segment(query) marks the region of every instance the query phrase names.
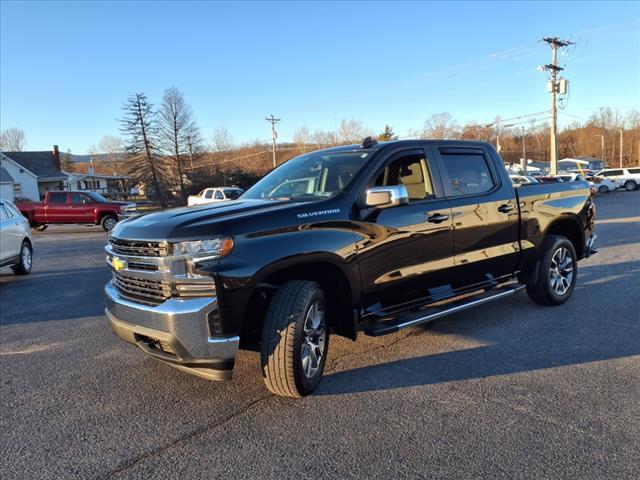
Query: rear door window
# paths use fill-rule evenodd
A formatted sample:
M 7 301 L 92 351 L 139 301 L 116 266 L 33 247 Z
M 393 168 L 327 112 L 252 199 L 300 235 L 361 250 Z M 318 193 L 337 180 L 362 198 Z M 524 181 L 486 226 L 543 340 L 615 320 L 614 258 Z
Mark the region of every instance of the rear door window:
M 213 197 L 217 200 L 224 200 L 224 196 L 222 192 L 218 190 L 215 191 L 215 197 Z
M 213 190 L 211 189 L 205 191 L 204 198 L 209 199 L 211 199 L 213 196 Z
M 632 168 L 628 169 L 629 173 L 634 174 L 640 174 L 640 168 Z
M 451 197 L 482 194 L 491 191 L 496 185 L 490 170 L 489 164 L 487 159 L 481 151 L 469 150 L 468 154 L 457 149 L 448 153 L 446 149 L 441 149 L 444 171 L 444 186 L 446 195 Z
M 48 202 L 51 204 L 66 204 L 67 198 L 67 193 L 65 192 L 51 192 L 53 193 L 49 193 Z

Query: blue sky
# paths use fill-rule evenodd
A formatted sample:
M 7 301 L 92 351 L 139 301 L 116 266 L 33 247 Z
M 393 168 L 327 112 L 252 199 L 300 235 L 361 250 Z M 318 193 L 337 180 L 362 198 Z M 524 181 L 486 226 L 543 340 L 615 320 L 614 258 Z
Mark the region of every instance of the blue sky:
M 279 140 L 288 141 L 297 127 L 333 129 L 336 118 L 357 118 L 377 132 L 388 122 L 400 135 L 421 127 L 429 115 L 447 110 L 460 122 L 490 122 L 497 114 L 505 118 L 547 110 L 551 102 L 545 87 L 545 75 L 534 68 L 550 61 L 550 49 L 538 39 L 551 34 L 578 42 L 560 60 L 571 83 L 571 93 L 562 122 L 573 121 L 568 115 L 587 117 L 600 106 L 607 105 L 626 110 L 640 107 L 640 2 L 387 2 L 245 3 L 185 2 L 1 2 L 0 57 L 0 127 L 18 126 L 26 132 L 28 149 L 49 149 L 53 143 L 82 155 L 105 134 L 117 135 L 121 104 L 131 92 L 142 91 L 158 106 L 164 90 L 173 85 L 184 91 L 206 138 L 216 126 L 226 126 L 237 142 L 270 138 L 270 126 L 263 118 L 271 113 L 282 118 Z

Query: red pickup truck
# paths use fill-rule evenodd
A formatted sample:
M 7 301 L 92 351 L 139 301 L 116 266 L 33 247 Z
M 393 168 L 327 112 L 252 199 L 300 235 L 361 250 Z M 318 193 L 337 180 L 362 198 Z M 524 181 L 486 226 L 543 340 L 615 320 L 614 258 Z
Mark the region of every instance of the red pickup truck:
M 51 191 L 46 194 L 43 202 L 16 202 L 16 206 L 29 221 L 31 226 L 34 230 L 41 231 L 45 230 L 49 224 L 90 224 L 101 225 L 105 231 L 111 230 L 119 220 L 137 214 L 135 204 L 123 202 L 110 201 L 98 193 L 87 191 Z

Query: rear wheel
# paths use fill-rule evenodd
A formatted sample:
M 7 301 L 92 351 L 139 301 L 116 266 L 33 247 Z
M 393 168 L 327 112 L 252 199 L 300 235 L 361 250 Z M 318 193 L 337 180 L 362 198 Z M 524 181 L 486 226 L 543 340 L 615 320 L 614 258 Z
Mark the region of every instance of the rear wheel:
M 534 283 L 528 284 L 526 288 L 529 296 L 532 300 L 541 305 L 559 305 L 565 303 L 571 295 L 577 279 L 577 257 L 572 243 L 565 237 L 561 236 L 549 235 L 544 241 L 538 273 Z
M 108 232 L 114 228 L 118 221 L 116 217 L 112 215 L 106 215 L 101 221 L 101 225 L 104 230 Z
M 48 225 L 44 224 L 34 224 L 33 226 L 32 224 L 32 229 L 39 232 L 45 231 L 47 229 Z
M 25 275 L 31 272 L 32 264 L 32 247 L 27 241 L 23 241 L 21 247 L 19 261 L 16 265 L 12 267 L 13 272 L 17 275 Z
M 637 187 L 637 185 L 635 181 L 633 180 L 627 180 L 624 184 L 624 188 L 628 191 L 634 191 Z
M 296 398 L 308 395 L 316 389 L 321 380 L 326 360 L 329 342 L 329 333 L 325 317 L 326 303 L 324 292 L 314 281 L 291 281 L 282 285 L 276 292 L 268 308 L 263 328 L 261 347 L 261 362 L 264 381 L 268 389 L 274 394 Z

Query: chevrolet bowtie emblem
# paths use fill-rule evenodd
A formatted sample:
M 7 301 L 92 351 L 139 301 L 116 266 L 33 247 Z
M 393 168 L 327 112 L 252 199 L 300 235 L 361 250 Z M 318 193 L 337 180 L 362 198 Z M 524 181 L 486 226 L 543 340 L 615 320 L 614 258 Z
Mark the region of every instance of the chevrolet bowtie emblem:
M 120 259 L 116 257 L 113 257 L 111 262 L 113 267 L 116 272 L 126 267 L 126 261 Z

